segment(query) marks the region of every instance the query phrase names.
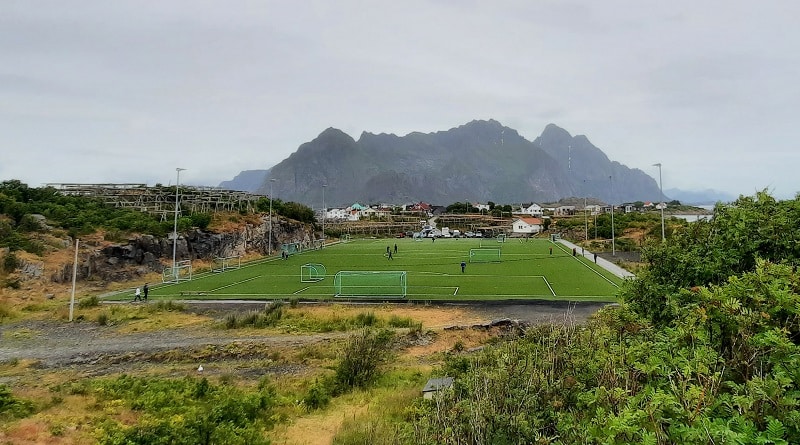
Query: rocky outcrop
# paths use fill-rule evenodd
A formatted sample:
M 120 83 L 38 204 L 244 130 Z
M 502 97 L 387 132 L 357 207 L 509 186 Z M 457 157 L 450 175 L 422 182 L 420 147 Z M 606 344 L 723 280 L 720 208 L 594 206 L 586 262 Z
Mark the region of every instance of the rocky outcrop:
M 161 238 L 149 235 L 144 235 L 128 240 L 127 243 L 109 245 L 79 254 L 77 277 L 81 280 L 114 281 L 123 281 L 154 272 L 161 272 L 167 264 L 171 263 L 173 252 L 172 236 Z M 270 243 L 269 217 L 265 215 L 257 225 L 249 224 L 236 231 L 218 233 L 194 229 L 187 233 L 179 234 L 175 248 L 175 259 L 180 260 L 210 260 L 216 257 L 225 257 L 253 253 L 268 254 Z M 273 217 L 272 238 L 272 248 L 273 254 L 283 243 L 298 242 L 309 246 L 315 238 L 313 230 L 308 226 L 299 222 Z M 53 282 L 63 283 L 72 280 L 72 263 L 63 265 L 49 276 Z

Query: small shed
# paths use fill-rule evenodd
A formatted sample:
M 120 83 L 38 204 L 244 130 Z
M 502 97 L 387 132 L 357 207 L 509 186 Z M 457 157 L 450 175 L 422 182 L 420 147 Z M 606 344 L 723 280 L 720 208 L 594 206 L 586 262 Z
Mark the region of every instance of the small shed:
M 441 378 L 430 378 L 422 391 L 423 398 L 428 399 L 432 399 L 435 393 L 439 392 L 437 391 L 448 389 L 452 387 L 454 379 L 451 377 L 445 377 Z

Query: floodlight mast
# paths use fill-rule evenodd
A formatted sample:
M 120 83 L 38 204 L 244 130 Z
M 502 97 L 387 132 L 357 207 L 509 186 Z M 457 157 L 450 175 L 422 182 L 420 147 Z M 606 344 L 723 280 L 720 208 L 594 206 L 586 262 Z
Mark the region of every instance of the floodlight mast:
M 661 208 L 661 224 L 662 242 L 665 241 L 665 229 L 664 212 L 664 208 L 666 205 L 664 201 L 663 187 L 662 182 L 662 163 L 657 163 L 652 166 L 657 166 L 659 170 L 659 176 L 660 198 L 660 203 L 659 207 Z
M 611 212 L 612 234 L 612 256 L 615 256 L 615 236 L 614 219 L 614 215 L 613 192 L 613 180 L 611 174 L 609 177 L 610 182 L 611 194 Z
M 172 266 L 173 278 L 177 283 L 178 279 L 178 273 L 176 265 L 177 239 L 177 226 L 179 207 L 179 184 L 180 172 L 187 169 L 181 168 L 176 168 L 176 187 L 175 200 L 174 219 L 173 242 L 173 251 Z
M 273 231 L 272 226 L 273 222 L 272 221 L 272 212 L 273 190 L 273 183 L 277 180 L 271 177 L 270 182 L 270 193 L 269 200 L 270 198 L 269 215 L 269 229 L 268 252 L 268 256 L 271 256 L 272 244 L 272 235 Z
M 325 189 L 327 186 L 327 184 L 323 184 L 322 187 L 322 240 L 322 244 L 321 248 L 324 248 L 325 244 L 325 221 L 326 217 L 325 196 Z

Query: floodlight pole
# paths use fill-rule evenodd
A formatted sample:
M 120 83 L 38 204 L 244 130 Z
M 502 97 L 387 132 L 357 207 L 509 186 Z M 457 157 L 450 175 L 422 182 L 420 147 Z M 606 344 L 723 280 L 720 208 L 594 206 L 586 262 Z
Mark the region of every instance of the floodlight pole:
M 662 183 L 662 163 L 657 163 L 652 166 L 657 166 L 659 170 L 659 176 L 660 198 L 661 218 L 661 222 L 662 242 L 665 241 L 665 229 L 664 212 L 664 208 L 666 205 L 664 202 L 663 188 Z
M 76 284 L 77 271 L 78 259 L 78 255 L 79 239 L 76 238 L 75 243 L 75 252 L 73 268 L 72 281 L 72 289 L 70 302 L 69 313 L 69 322 L 73 322 L 74 304 L 75 300 Z
M 172 268 L 173 274 L 173 278 L 177 283 L 178 279 L 178 274 L 176 264 L 177 239 L 177 227 L 179 207 L 179 182 L 180 172 L 187 169 L 181 168 L 176 168 L 176 185 L 175 200 L 174 219 L 173 242 Z
M 268 181 L 270 181 L 270 193 L 269 200 L 270 198 L 269 215 L 269 229 L 268 252 L 268 256 L 271 256 L 272 244 L 272 235 L 273 231 L 272 227 L 273 223 L 272 211 L 273 193 L 273 183 L 277 180 L 273 178 Z
M 325 221 L 326 217 L 325 196 L 325 189 L 327 186 L 327 184 L 323 184 L 322 187 L 322 240 L 322 244 L 321 248 L 324 248 L 325 242 Z
M 588 198 L 584 197 L 584 207 L 585 223 L 585 227 L 586 239 L 588 242 L 588 223 L 587 204 L 587 199 Z
M 611 211 L 612 233 L 612 256 L 615 256 L 615 237 L 614 220 L 613 187 L 613 181 L 612 176 L 609 176 L 611 191 Z

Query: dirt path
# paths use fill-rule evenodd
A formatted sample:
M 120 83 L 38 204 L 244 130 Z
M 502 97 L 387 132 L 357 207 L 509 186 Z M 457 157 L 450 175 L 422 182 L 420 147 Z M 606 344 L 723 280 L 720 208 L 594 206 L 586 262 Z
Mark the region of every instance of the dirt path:
M 101 361 L 113 363 L 182 348 L 197 348 L 210 345 L 222 345 L 239 344 L 246 348 L 251 344 L 282 346 L 290 347 L 328 341 L 346 336 L 346 333 L 335 333 L 292 335 L 269 333 L 254 335 L 243 335 L 238 332 L 200 328 L 171 329 L 148 332 L 120 333 L 112 326 L 100 326 L 93 322 L 67 323 L 52 321 L 28 321 L 0 324 L 0 362 L 18 359 L 31 359 L 39 361 L 41 367 L 51 367 L 77 365 L 91 365 Z M 580 303 L 576 304 L 544 302 L 521 304 L 468 304 L 458 305 L 394 307 L 388 309 L 394 314 L 399 313 L 421 321 L 426 329 L 438 330 L 448 326 L 468 326 L 504 318 L 526 321 L 533 324 L 564 321 L 567 317 L 580 323 L 601 307 L 602 303 Z M 196 311 L 220 311 L 242 309 L 232 305 L 204 302 L 189 308 Z

